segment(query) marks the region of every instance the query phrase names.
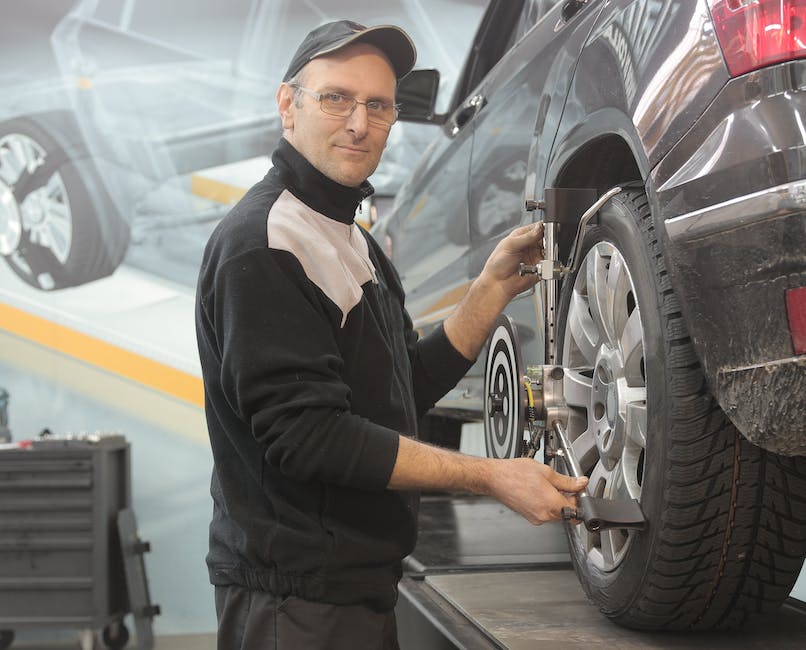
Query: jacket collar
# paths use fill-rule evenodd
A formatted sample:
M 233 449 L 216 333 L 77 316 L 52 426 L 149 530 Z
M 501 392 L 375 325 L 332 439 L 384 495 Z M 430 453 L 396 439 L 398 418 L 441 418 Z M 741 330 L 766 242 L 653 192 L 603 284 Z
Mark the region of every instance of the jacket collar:
M 328 217 L 343 223 L 352 224 L 359 204 L 374 192 L 374 187 L 366 180 L 358 187 L 345 186 L 327 177 L 318 170 L 283 137 L 279 143 L 272 155 L 272 162 L 288 190 L 312 209 Z

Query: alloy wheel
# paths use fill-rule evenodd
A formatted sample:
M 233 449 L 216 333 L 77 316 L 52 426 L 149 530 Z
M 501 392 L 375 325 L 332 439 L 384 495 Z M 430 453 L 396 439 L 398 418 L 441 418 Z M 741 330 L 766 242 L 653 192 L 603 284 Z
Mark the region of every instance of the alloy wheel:
M 615 500 L 640 499 L 646 443 L 647 408 L 643 326 L 630 271 L 621 253 L 610 242 L 599 242 L 587 253 L 576 278 L 569 308 L 562 358 L 567 369 L 564 388 L 569 411 L 569 436 L 582 469 L 589 477 L 589 493 L 594 496 Z M 581 548 L 586 549 L 589 561 L 603 571 L 613 571 L 623 562 L 635 532 L 614 528 L 592 534 L 580 525 L 573 534 L 581 537 Z

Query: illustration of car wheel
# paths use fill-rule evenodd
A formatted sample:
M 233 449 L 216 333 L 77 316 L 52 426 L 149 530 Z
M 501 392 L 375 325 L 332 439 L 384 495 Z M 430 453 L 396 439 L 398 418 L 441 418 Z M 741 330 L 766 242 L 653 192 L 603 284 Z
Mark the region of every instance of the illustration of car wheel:
M 774 609 L 789 595 L 806 556 L 806 458 L 782 458 L 749 444 L 728 420 L 710 395 L 666 272 L 646 195 L 640 190 L 628 190 L 615 198 L 601 210 L 599 224 L 587 230 L 580 269 L 565 279 L 560 298 L 558 348 L 565 371 L 565 394 L 569 409 L 568 432 L 593 496 L 615 500 L 638 499 L 648 522 L 645 531 L 612 529 L 592 533 L 581 525 L 567 527 L 573 564 L 585 592 L 606 616 L 621 625 L 638 629 L 695 630 L 736 628 L 751 616 Z
M 17 275 L 30 285 L 47 291 L 82 284 L 111 274 L 121 262 L 129 243 L 129 229 L 106 192 L 93 159 L 78 138 L 79 128 L 71 114 L 55 112 L 16 118 L 0 123 L 0 253 Z

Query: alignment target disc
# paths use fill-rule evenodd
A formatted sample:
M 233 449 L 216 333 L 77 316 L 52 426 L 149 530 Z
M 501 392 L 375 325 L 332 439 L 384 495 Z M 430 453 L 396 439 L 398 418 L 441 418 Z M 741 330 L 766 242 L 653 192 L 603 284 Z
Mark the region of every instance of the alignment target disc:
M 514 458 L 522 455 L 524 439 L 526 395 L 522 382 L 523 369 L 518 339 L 514 324 L 510 317 L 502 315 L 497 321 L 490 340 L 485 367 L 484 386 L 484 408 L 483 417 L 486 451 L 488 457 L 501 458 Z

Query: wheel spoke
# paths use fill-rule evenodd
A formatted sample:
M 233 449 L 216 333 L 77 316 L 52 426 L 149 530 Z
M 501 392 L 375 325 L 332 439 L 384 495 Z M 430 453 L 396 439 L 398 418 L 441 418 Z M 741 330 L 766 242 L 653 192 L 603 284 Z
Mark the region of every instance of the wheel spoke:
M 8 186 L 13 186 L 21 175 L 23 167 L 23 162 L 15 154 L 15 152 L 10 143 L 6 142 L 3 146 L 0 146 L 0 177 Z
M 601 543 L 601 553 L 605 568 L 610 569 L 614 567 L 616 563 L 616 550 L 614 542 L 614 533 L 619 532 L 611 529 L 607 529 L 599 532 L 599 535 Z
M 568 330 L 577 349 L 567 360 L 567 364 L 594 366 L 596 355 L 601 339 L 599 328 L 594 321 L 589 312 L 589 297 L 575 290 L 572 295 L 568 319 Z
M 47 227 L 49 246 L 53 253 L 60 262 L 65 263 L 67 256 L 67 251 L 69 250 L 70 232 L 69 226 L 63 220 L 55 219 L 49 219 Z
M 625 323 L 619 343 L 619 348 L 621 352 L 625 377 L 629 386 L 645 386 L 645 381 L 642 366 L 644 355 L 642 324 L 640 316 L 640 311 L 636 306 Z
M 34 145 L 29 139 L 20 137 L 12 137 L 10 141 L 10 145 L 13 154 L 20 166 L 20 174 L 24 169 L 32 173 L 41 163 L 42 157 L 36 149 Z
M 617 251 L 613 251 L 610 258 L 610 264 L 607 271 L 606 281 L 608 296 L 610 300 L 609 325 L 609 341 L 615 346 L 622 335 L 629 315 L 628 296 L 631 292 L 631 285 L 626 265 L 622 257 Z
M 611 479 L 605 494 L 606 498 L 617 501 L 629 500 L 637 497 L 636 490 L 637 484 L 635 474 L 635 464 L 630 462 L 625 462 L 623 458 L 615 466 L 611 474 Z
M 599 459 L 599 456 L 594 433 L 588 429 L 575 438 L 571 443 L 571 446 L 583 473 L 587 473 L 588 469 L 594 466 Z
M 586 280 L 589 305 L 592 318 L 600 334 L 606 341 L 613 342 L 612 320 L 611 316 L 612 302 L 607 281 L 607 274 L 610 261 L 610 255 L 605 253 L 605 247 L 599 245 L 588 254 L 588 261 L 586 269 Z
M 626 405 L 625 424 L 626 435 L 628 442 L 638 448 L 642 449 L 646 449 L 647 406 L 646 405 L 646 388 L 629 389 L 630 394 Z
M 590 407 L 592 384 L 592 379 L 577 368 L 566 369 L 563 381 L 563 388 L 565 400 L 569 406 L 579 407 L 586 409 Z
M 51 250 L 54 255 L 61 263 L 65 263 L 70 251 L 72 235 L 72 221 L 69 206 L 64 203 L 65 192 L 63 182 L 58 174 L 54 174 L 48 181 L 46 185 L 28 194 L 20 206 L 26 228 L 30 230 L 32 241 Z
M 603 496 L 606 492 L 607 486 L 611 479 L 611 474 L 600 461 L 594 467 L 589 478 L 588 493 L 594 496 Z

